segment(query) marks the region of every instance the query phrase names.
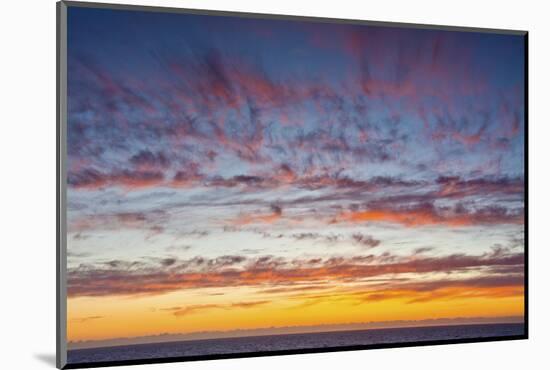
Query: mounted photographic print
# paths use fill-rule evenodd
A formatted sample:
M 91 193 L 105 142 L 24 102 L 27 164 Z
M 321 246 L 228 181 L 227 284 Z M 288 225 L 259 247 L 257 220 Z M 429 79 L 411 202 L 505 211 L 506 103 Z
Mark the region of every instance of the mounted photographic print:
M 69 368 L 334 351 L 527 338 L 526 202 L 527 78 L 527 32 L 495 30 L 87 3 L 61 2 L 58 11 L 58 368 Z

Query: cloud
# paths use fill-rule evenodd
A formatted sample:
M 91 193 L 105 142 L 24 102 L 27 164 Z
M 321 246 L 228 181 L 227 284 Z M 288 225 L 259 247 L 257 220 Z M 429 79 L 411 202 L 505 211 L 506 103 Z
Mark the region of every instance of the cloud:
M 148 236 L 156 235 L 164 231 L 164 227 L 162 225 L 166 220 L 168 216 L 166 212 L 162 210 L 152 210 L 150 211 L 126 212 L 98 213 L 71 218 L 68 226 L 69 232 L 75 232 L 79 233 L 85 230 L 118 230 L 122 228 L 135 229 L 141 229 L 149 232 Z
M 417 248 L 414 250 L 414 254 L 421 254 L 432 251 L 435 248 L 427 247 L 419 247 L 421 248 Z
M 211 179 L 207 182 L 208 186 L 219 187 L 234 187 L 239 186 L 256 187 L 260 187 L 264 186 L 269 182 L 264 178 L 259 176 L 243 175 L 237 175 L 227 179 L 218 177 Z
M 345 242 L 348 240 L 352 243 L 365 247 L 369 248 L 373 248 L 379 245 L 381 241 L 373 238 L 372 236 L 360 233 L 356 233 L 352 234 L 350 238 L 340 234 L 324 234 L 316 232 L 305 232 L 301 233 L 298 233 L 287 235 L 297 241 L 309 240 L 314 241 L 320 241 L 324 242 L 328 244 L 334 244 L 340 242 Z M 276 236 L 277 237 L 285 237 L 284 233 Z
M 333 244 L 338 242 L 338 241 L 342 240 L 342 236 L 335 234 L 325 234 L 309 232 L 299 233 L 290 235 L 291 238 L 298 241 L 308 240 L 319 241 L 329 244 Z
M 352 238 L 355 243 L 364 247 L 371 248 L 378 247 L 376 246 L 380 245 L 381 241 L 373 238 L 372 236 L 359 233 L 352 234 Z
M 523 197 L 525 188 L 524 179 L 519 177 L 513 178 L 508 177 L 490 178 L 480 178 L 465 180 L 457 176 L 451 177 L 440 177 L 435 181 L 440 187 L 437 196 L 447 198 L 463 198 L 468 196 L 491 195 L 517 195 Z
M 208 287 L 251 286 L 263 286 L 326 281 L 360 281 L 387 275 L 435 273 L 434 272 L 478 271 L 488 273 L 492 270 L 524 265 L 524 253 L 511 253 L 497 254 L 492 251 L 481 255 L 456 254 L 437 257 L 430 257 L 416 254 L 408 257 L 387 254 L 346 257 L 314 258 L 299 260 L 289 260 L 271 255 L 249 258 L 242 256 L 226 256 L 210 259 L 200 257 L 184 260 L 171 261 L 169 266 L 163 265 L 162 260 L 151 264 L 135 261 L 112 261 L 106 264 L 83 265 L 68 270 L 68 297 L 149 294 L 160 294 L 183 289 Z
M 321 234 L 317 233 L 307 232 L 309 233 L 303 233 L 293 234 L 292 237 L 297 240 L 313 240 L 321 238 L 322 236 Z
M 169 185 L 173 187 L 179 188 L 183 188 L 190 187 L 194 185 L 200 184 L 200 182 L 204 180 L 204 176 L 200 172 L 198 164 L 194 162 L 186 163 L 185 168 L 177 170 L 172 179 Z
M 219 305 L 213 304 L 205 304 L 201 305 L 194 305 L 183 307 L 174 307 L 166 309 L 160 309 L 166 311 L 171 311 L 174 315 L 179 317 L 193 314 L 199 312 L 207 310 L 223 308 Z
M 168 267 L 173 265 L 178 261 L 174 258 L 165 258 L 161 260 L 161 264 L 166 267 Z
M 68 176 L 68 185 L 77 188 L 98 188 L 106 185 L 109 181 L 107 176 L 94 169 L 85 169 L 78 172 L 70 172 Z
M 271 213 L 242 214 L 231 220 L 230 219 L 230 223 L 235 226 L 240 226 L 252 224 L 271 224 L 276 222 L 280 220 L 282 216 L 283 211 L 281 206 L 274 204 L 270 204 Z
M 243 256 L 235 255 L 226 255 L 218 257 L 208 260 L 208 266 L 217 268 L 220 267 L 232 266 L 244 262 L 247 258 Z
M 238 302 L 226 304 L 211 304 L 193 305 L 182 307 L 173 307 L 161 309 L 163 311 L 167 311 L 172 312 L 174 316 L 179 317 L 187 316 L 209 310 L 220 309 L 226 310 L 239 309 L 244 309 L 251 308 L 272 303 L 268 300 L 263 300 L 261 301 L 250 301 Z
M 271 288 L 258 291 L 258 293 L 266 294 L 295 293 L 299 292 L 316 291 L 322 291 L 331 288 L 323 285 L 307 285 L 305 286 L 297 286 L 279 287 Z
M 271 204 L 270 207 L 274 214 L 281 216 L 283 211 L 282 207 L 279 205 L 275 204 Z
M 408 304 L 423 303 L 436 300 L 477 299 L 482 298 L 489 299 L 515 297 L 521 297 L 524 293 L 524 279 L 522 273 L 511 275 L 498 275 L 479 276 L 471 278 L 427 280 L 418 282 L 413 279 L 390 279 L 377 283 L 374 279 L 372 284 L 326 293 L 311 293 L 297 294 L 290 298 L 301 301 L 298 307 L 306 307 L 330 301 L 346 300 L 359 304 L 366 304 L 388 300 L 401 300 Z
M 377 208 L 371 208 L 366 210 L 348 211 L 344 211 L 333 219 L 332 222 L 337 223 L 343 222 L 350 223 L 378 222 L 399 224 L 408 227 L 417 227 L 439 225 L 443 225 L 449 227 L 458 227 L 503 224 L 523 224 L 523 214 L 522 210 L 509 210 L 503 207 L 495 206 L 489 206 L 484 208 L 474 209 L 466 209 L 461 203 L 452 208 L 444 207 L 436 207 L 430 202 L 407 207 Z
M 139 189 L 161 185 L 164 180 L 164 175 L 161 171 L 151 170 L 126 170 L 110 173 L 104 173 L 91 169 L 86 169 L 79 172 L 70 172 L 68 176 L 68 185 L 76 189 L 96 189 L 108 186 L 116 186 L 128 189 Z
M 255 307 L 267 304 L 272 302 L 268 300 L 263 300 L 261 301 L 254 301 L 242 302 L 232 303 L 230 306 L 233 308 L 250 308 Z
M 135 171 L 123 170 L 123 171 L 109 175 L 109 180 L 112 184 L 116 184 L 122 187 L 130 189 L 143 188 L 159 185 L 164 179 L 164 175 L 162 172 L 153 170 L 154 171 L 141 171 L 139 170 Z
M 445 298 L 449 299 L 464 298 L 485 298 L 492 297 L 497 298 L 502 297 L 519 296 L 523 294 L 524 286 L 524 278 L 522 274 L 492 276 L 486 276 L 467 279 L 445 280 L 435 281 L 417 284 L 409 284 L 398 288 L 417 293 L 408 303 L 420 303 Z
M 102 319 L 106 316 L 89 316 L 85 317 L 80 317 L 71 319 L 72 322 L 81 324 L 97 320 Z
M 209 236 L 211 232 L 207 230 L 197 229 L 192 229 L 194 230 L 180 232 L 179 235 L 182 236 L 188 236 L 196 238 L 203 238 Z
M 154 153 L 148 150 L 141 150 L 130 158 L 129 162 L 138 168 L 144 170 L 148 170 L 162 168 L 166 168 L 170 165 L 170 161 L 164 153 L 160 152 Z

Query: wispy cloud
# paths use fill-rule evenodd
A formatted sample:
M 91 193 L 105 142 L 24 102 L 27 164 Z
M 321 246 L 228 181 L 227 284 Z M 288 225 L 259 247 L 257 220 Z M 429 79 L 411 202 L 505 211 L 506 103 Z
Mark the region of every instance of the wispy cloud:
M 205 287 L 251 286 L 272 284 L 276 285 L 299 282 L 312 282 L 330 280 L 360 280 L 391 274 L 395 274 L 468 271 L 478 270 L 485 272 L 505 267 L 522 266 L 524 262 L 523 253 L 498 253 L 494 252 L 478 255 L 455 254 L 438 257 L 429 257 L 416 254 L 410 257 L 384 254 L 378 255 L 362 255 L 347 257 L 316 258 L 300 260 L 291 260 L 270 255 L 253 258 L 242 256 L 224 256 L 212 259 L 197 257 L 186 260 L 171 260 L 168 265 L 162 260 L 153 265 L 134 262 L 112 261 L 108 264 L 83 266 L 72 269 L 68 272 L 68 296 L 98 296 L 144 294 L 159 294 L 181 289 Z
M 250 301 L 238 302 L 226 304 L 211 304 L 193 305 L 181 307 L 180 306 L 161 309 L 162 311 L 166 311 L 171 312 L 174 316 L 181 317 L 199 313 L 210 310 L 216 310 L 221 309 L 226 310 L 251 308 L 268 304 L 271 302 L 267 300 L 261 301 Z
M 77 323 L 82 324 L 101 319 L 105 318 L 103 317 L 105 316 L 101 316 L 97 315 L 99 316 L 90 316 L 74 318 L 71 320 L 73 323 Z
M 343 212 L 331 221 L 336 223 L 341 222 L 357 223 L 370 222 L 379 222 L 400 224 L 409 227 L 416 227 L 434 225 L 442 225 L 452 227 L 472 226 L 502 224 L 522 224 L 524 221 L 523 214 L 523 210 L 509 210 L 503 207 L 495 206 L 491 206 L 479 209 L 468 209 L 459 203 L 452 209 L 442 207 L 438 208 L 428 202 L 410 207 L 388 208 L 376 208 L 364 210 L 352 211 L 347 211 Z

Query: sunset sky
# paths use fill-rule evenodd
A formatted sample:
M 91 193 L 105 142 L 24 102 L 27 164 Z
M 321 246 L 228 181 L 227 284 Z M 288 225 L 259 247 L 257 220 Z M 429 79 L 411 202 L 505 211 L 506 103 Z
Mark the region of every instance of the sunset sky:
M 524 316 L 524 45 L 522 36 L 242 18 L 93 9 L 69 7 L 68 20 L 68 341 L 96 340 L 175 333 L 404 320 Z

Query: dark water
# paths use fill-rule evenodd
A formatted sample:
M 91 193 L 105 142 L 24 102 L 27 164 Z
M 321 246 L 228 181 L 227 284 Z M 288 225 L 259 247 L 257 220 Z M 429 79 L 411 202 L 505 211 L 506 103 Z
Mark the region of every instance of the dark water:
M 263 336 L 184 341 L 164 343 L 132 345 L 100 348 L 72 350 L 68 351 L 68 363 L 98 362 L 190 356 L 242 353 L 264 351 L 290 350 L 390 343 L 417 342 L 436 340 L 447 340 L 473 338 L 499 337 L 524 334 L 524 324 L 484 324 L 482 325 L 472 325 L 402 328 L 361 330 L 319 333 L 273 335 Z

